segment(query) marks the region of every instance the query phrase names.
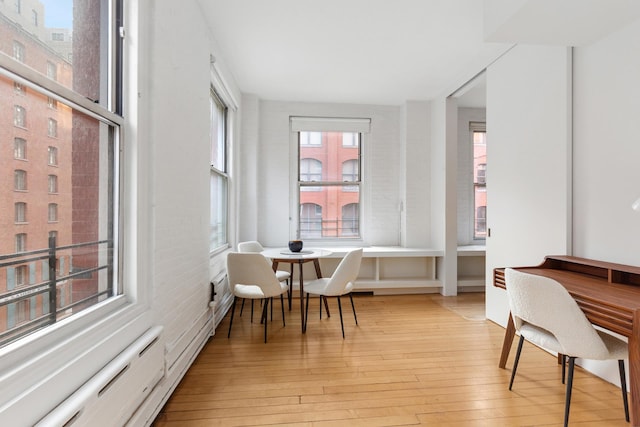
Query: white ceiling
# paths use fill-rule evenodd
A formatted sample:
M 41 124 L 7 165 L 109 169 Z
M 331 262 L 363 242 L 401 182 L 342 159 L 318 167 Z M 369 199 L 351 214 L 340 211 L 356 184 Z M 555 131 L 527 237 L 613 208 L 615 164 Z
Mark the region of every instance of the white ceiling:
M 242 91 L 269 100 L 399 105 L 408 100 L 430 100 L 448 90 L 453 91 L 512 45 L 525 37 L 520 33 L 526 31 L 526 42 L 542 42 L 571 43 L 578 33 L 583 41 L 592 38 L 617 27 L 621 18 L 629 19 L 629 4 L 640 4 L 637 0 L 341 0 L 199 0 L 222 56 Z M 546 26 L 550 13 L 558 30 L 556 38 L 548 36 L 555 29 Z M 493 14 L 486 20 L 485 5 Z M 485 27 L 485 21 L 492 25 L 488 32 Z M 485 43 L 485 32 L 492 41 Z M 566 4 L 560 11 L 556 3 Z M 584 6 L 589 4 L 599 6 L 589 9 Z M 621 3 L 627 8 L 618 10 Z M 582 12 L 576 17 L 576 8 Z

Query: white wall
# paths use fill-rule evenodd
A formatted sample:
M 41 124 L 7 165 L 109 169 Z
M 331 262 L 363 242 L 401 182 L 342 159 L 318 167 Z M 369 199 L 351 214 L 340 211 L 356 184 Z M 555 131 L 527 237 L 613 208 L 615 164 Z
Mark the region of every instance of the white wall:
M 640 55 L 635 54 L 640 51 L 640 20 L 590 46 L 574 49 L 574 255 L 624 264 L 640 265 L 640 213 L 630 210 L 630 204 L 640 196 L 640 144 L 639 140 L 640 96 Z
M 364 221 L 365 245 L 399 245 L 400 239 L 400 164 L 400 107 L 335 104 L 296 103 L 273 101 L 261 101 L 259 110 L 260 120 L 258 155 L 260 159 L 258 167 L 258 196 L 254 208 L 258 213 L 258 239 L 264 246 L 283 246 L 291 237 L 289 217 L 294 214 L 290 208 L 290 178 L 296 155 L 290 140 L 289 116 L 347 117 L 371 118 L 371 132 L 365 136 L 363 147 L 363 173 L 366 186 L 362 196 L 366 211 Z
M 402 226 L 401 245 L 405 247 L 422 247 L 431 246 L 431 220 L 430 203 L 431 193 L 429 184 L 431 172 L 431 147 L 429 143 L 431 130 L 430 117 L 430 106 L 428 102 L 410 101 L 403 106 L 403 120 L 401 124 L 403 135 L 401 147 L 401 161 L 399 171 L 401 177 L 402 193 Z

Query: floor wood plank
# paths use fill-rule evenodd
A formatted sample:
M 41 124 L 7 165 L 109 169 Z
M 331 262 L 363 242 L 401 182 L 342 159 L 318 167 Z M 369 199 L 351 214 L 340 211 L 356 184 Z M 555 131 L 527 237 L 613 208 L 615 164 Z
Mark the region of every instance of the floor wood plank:
M 294 426 L 298 427 L 435 425 L 442 426 L 554 426 L 563 424 L 564 388 L 560 381 L 561 369 L 555 357 L 526 343 L 512 392 L 508 390 L 512 357 L 508 363 L 509 369 L 497 368 L 505 329 L 484 319 L 484 295 L 475 293 L 449 297 L 434 295 L 374 296 L 360 295 L 354 296 L 359 325 L 355 325 L 348 300 L 343 306 L 346 338 L 342 339 L 336 301 L 331 301 L 332 317 L 319 319 L 318 299 L 312 300 L 307 334 L 301 334 L 298 300 L 294 298 L 294 307 L 285 313 L 287 326 L 283 327 L 278 302 L 268 333 L 268 344 L 263 343 L 263 327 L 256 318 L 250 324 L 248 311 L 235 318 L 231 338 L 227 339 L 229 315 L 224 320 L 154 422 L 154 427 L 245 426 Z M 581 426 L 626 426 L 620 393 L 618 388 L 576 367 L 570 423 Z

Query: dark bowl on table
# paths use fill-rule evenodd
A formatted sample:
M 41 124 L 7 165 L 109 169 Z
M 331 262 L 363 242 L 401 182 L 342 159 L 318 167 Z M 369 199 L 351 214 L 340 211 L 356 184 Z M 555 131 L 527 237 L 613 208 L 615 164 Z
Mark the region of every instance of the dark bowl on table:
M 302 250 L 303 246 L 303 241 L 301 240 L 291 240 L 288 245 L 291 252 L 299 252 Z

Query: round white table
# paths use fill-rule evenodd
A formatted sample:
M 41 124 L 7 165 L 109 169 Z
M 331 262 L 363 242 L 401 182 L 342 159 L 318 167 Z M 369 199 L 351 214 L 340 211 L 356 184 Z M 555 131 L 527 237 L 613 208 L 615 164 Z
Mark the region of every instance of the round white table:
M 303 263 L 313 262 L 317 278 L 322 278 L 322 274 L 320 268 L 319 259 L 331 255 L 332 251 L 319 249 L 304 249 L 299 252 L 292 252 L 286 248 L 267 248 L 261 253 L 266 257 L 271 259 L 273 270 L 276 271 L 279 263 L 289 263 L 291 266 L 291 281 L 293 278 L 293 265 L 299 264 L 299 288 L 302 332 L 304 333 L 306 329 L 305 319 L 304 294 Z M 289 295 L 289 306 L 291 310 L 292 287 L 291 285 Z M 327 303 L 325 298 L 325 306 L 328 315 L 329 312 Z

